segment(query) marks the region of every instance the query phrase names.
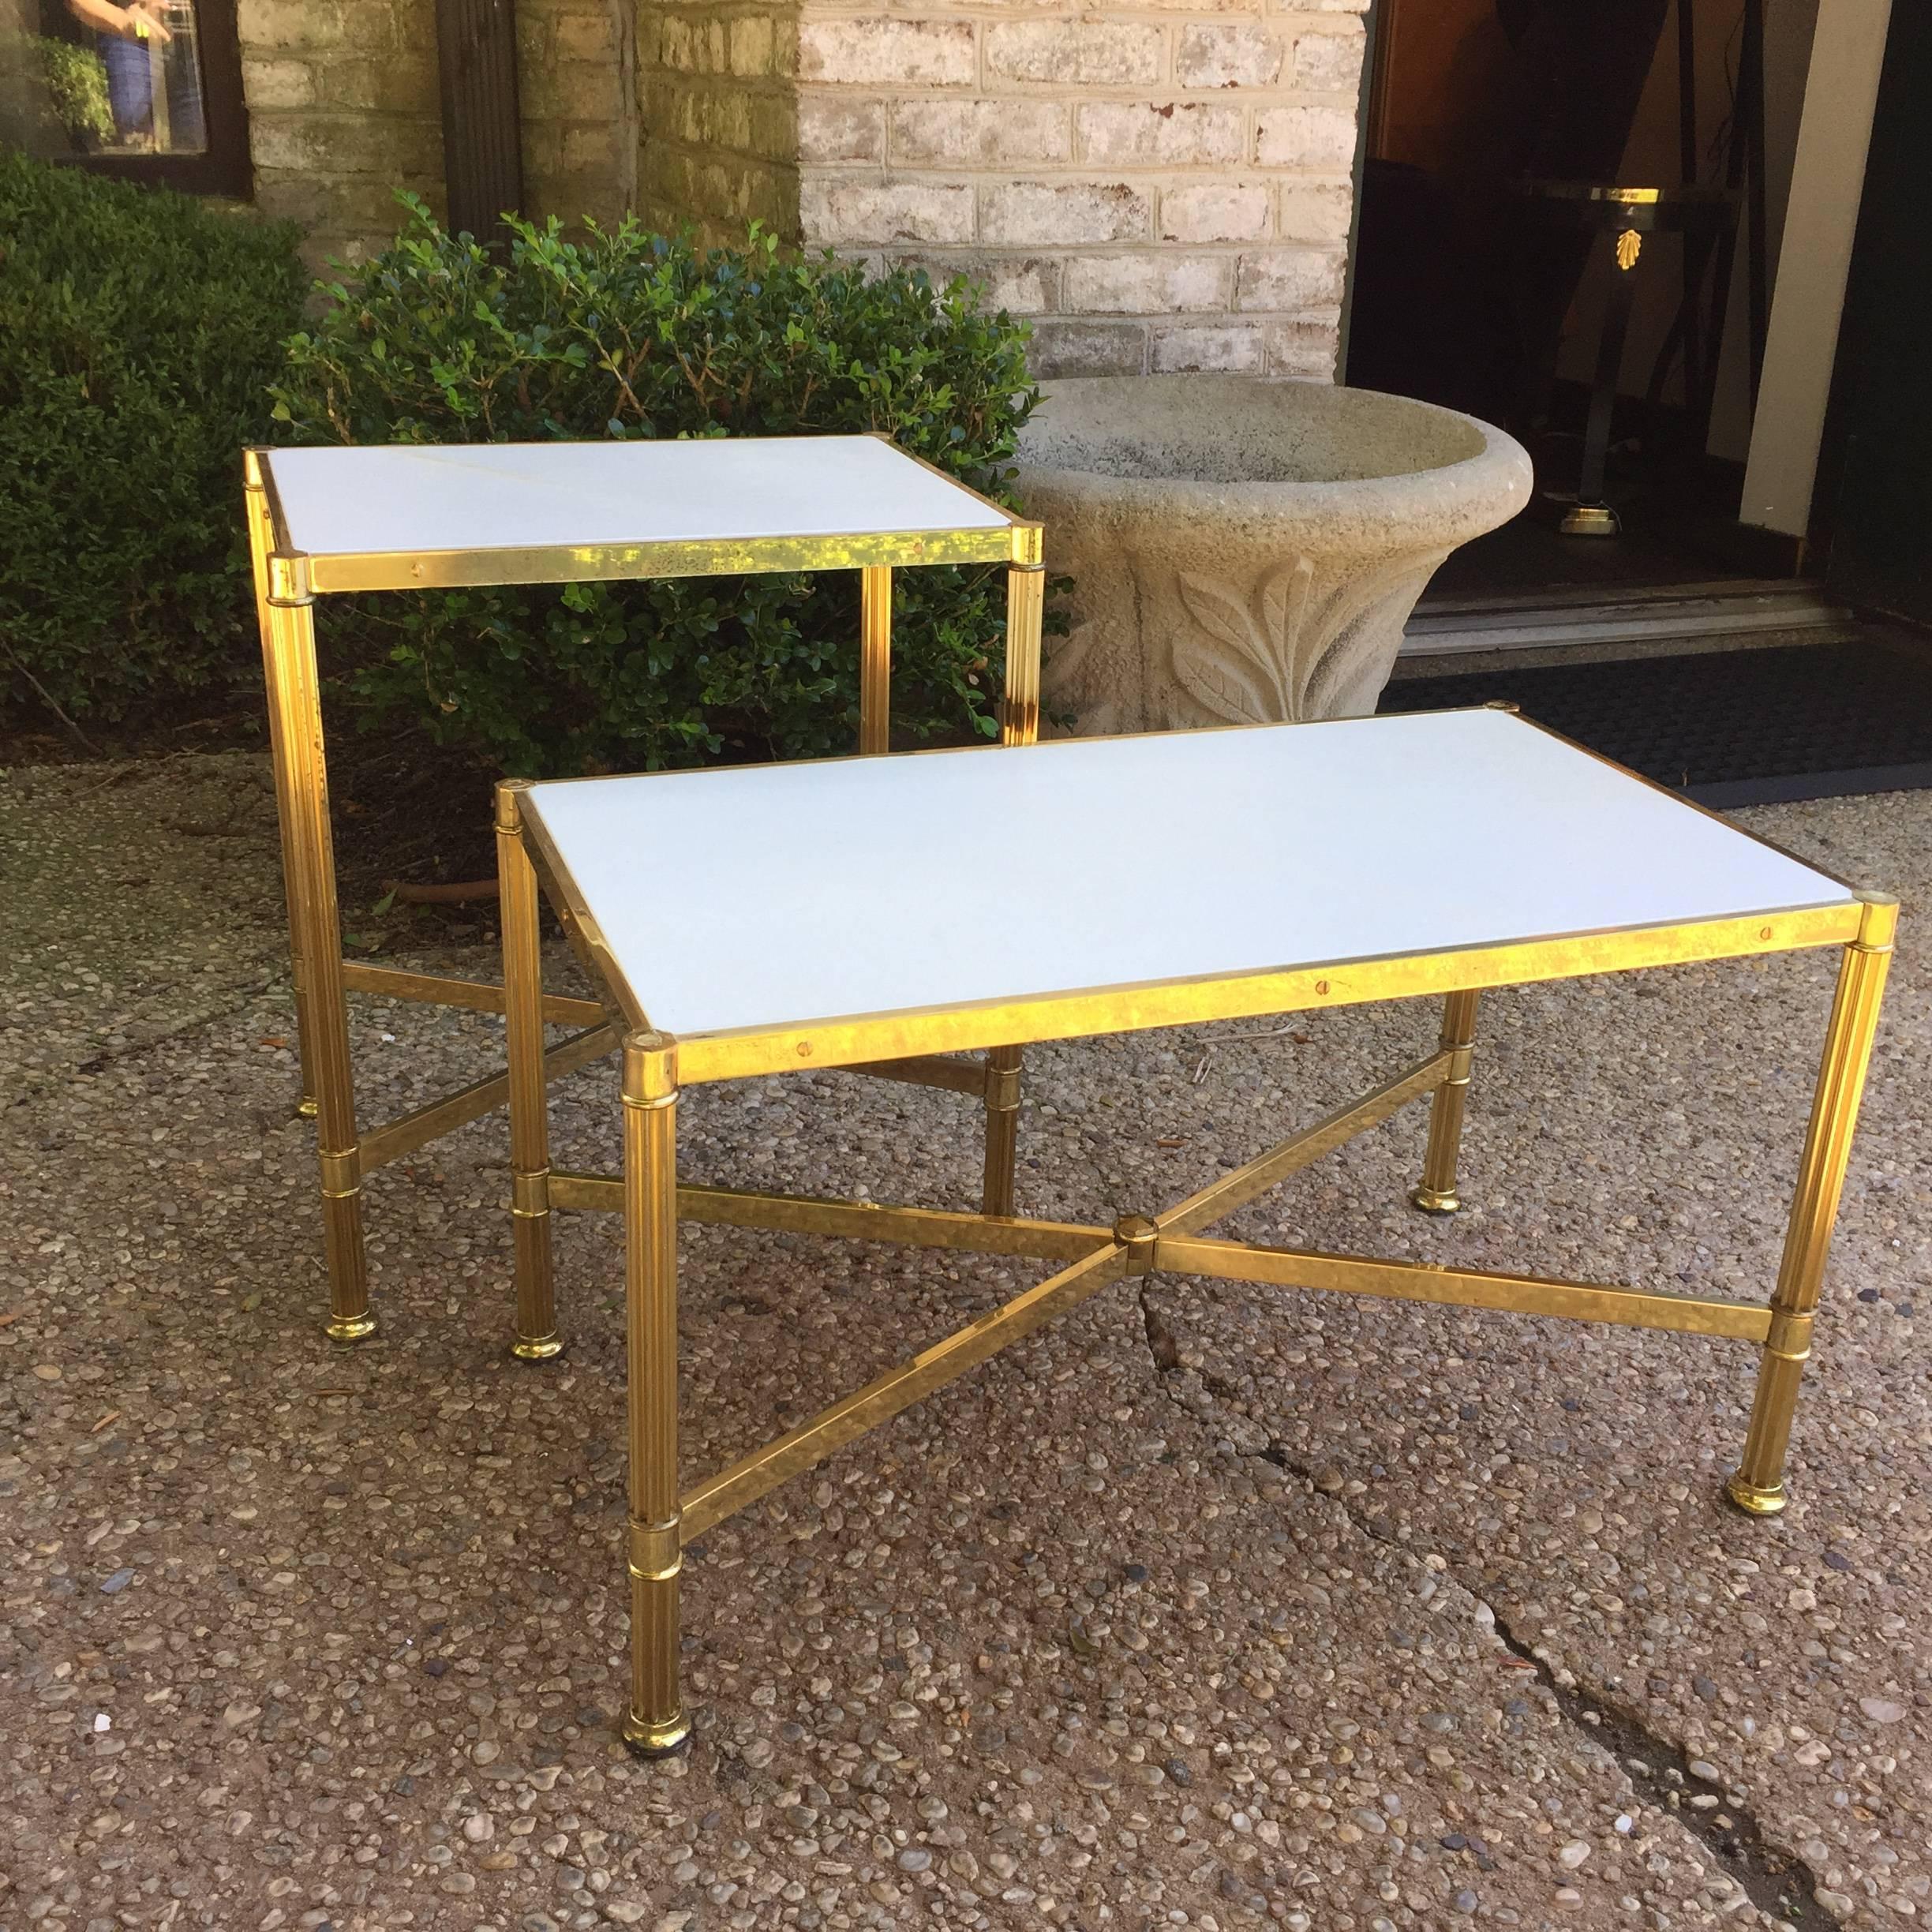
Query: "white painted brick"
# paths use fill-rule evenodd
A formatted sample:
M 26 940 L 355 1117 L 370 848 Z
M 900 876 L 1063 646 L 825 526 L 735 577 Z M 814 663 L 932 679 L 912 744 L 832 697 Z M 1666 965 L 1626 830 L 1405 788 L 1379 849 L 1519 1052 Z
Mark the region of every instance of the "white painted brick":
M 555 22 L 556 54 L 560 58 L 610 62 L 615 60 L 616 48 L 615 27 L 608 13 L 559 15 Z
M 1036 324 L 1028 354 L 1029 368 L 1036 377 L 1112 374 L 1142 374 L 1145 367 L 1147 331 L 1144 324 L 1048 319 Z M 1048 561 L 1053 558 L 1051 530 L 1046 538 Z
M 317 92 L 313 69 L 305 62 L 292 59 L 244 60 L 243 73 L 245 98 L 251 111 L 305 107 L 315 103 Z
M 839 84 L 896 86 L 971 84 L 976 78 L 978 59 L 973 24 L 966 21 L 907 20 L 884 17 L 808 18 L 799 25 L 799 69 L 801 78 Z
M 1069 160 L 1073 155 L 1072 110 L 1062 102 L 1026 99 L 963 99 L 938 96 L 897 100 L 891 109 L 891 155 L 895 167 L 999 167 Z
M 1144 250 L 1129 256 L 1076 256 L 1066 264 L 1063 304 L 1067 311 L 1077 313 L 1159 314 L 1196 310 L 1224 310 L 1228 307 L 1230 262 L 1225 256 L 1189 256 L 1164 250 Z
M 894 257 L 908 266 L 923 268 L 936 286 L 942 286 L 961 275 L 981 286 L 987 306 L 1017 314 L 1035 315 L 1058 307 L 1062 264 L 1057 257 L 1045 256 L 1002 256 L 977 253 L 901 254 Z
M 1273 192 L 1267 183 L 1218 179 L 1165 189 L 1160 198 L 1159 234 L 1162 240 L 1185 242 L 1231 242 L 1262 239 L 1270 234 Z
M 994 22 L 984 30 L 987 74 L 1003 79 L 1051 84 L 1064 88 L 1096 85 L 1146 85 L 1160 79 L 1166 47 L 1165 31 L 1157 25 L 1141 21 L 1088 18 Z
M 957 243 L 972 240 L 974 226 L 974 191 L 970 185 L 924 182 L 880 182 L 870 180 L 847 181 L 835 178 L 802 181 L 799 193 L 800 223 L 807 243 L 842 245 L 899 242 Z
M 1298 37 L 1295 43 L 1294 76 L 1298 84 L 1314 89 L 1354 92 L 1359 86 L 1365 38 L 1358 29 L 1348 32 L 1307 34 Z
M 765 75 L 776 70 L 778 43 L 773 20 L 767 15 L 753 13 L 734 17 L 728 24 L 728 58 L 731 73 L 740 76 Z
M 1127 182 L 1002 182 L 983 190 L 980 222 L 981 238 L 988 243 L 1058 245 L 1145 239 L 1150 233 L 1151 194 Z
M 1263 329 L 1254 324 L 1223 324 L 1179 326 L 1153 330 L 1151 344 L 1151 367 L 1155 373 L 1200 371 L 1257 373 L 1264 365 L 1265 343 Z
M 1335 376 L 1339 334 L 1337 324 L 1331 320 L 1298 318 L 1271 322 L 1265 325 L 1267 370 L 1271 374 L 1332 380 Z
M 1314 182 L 1284 180 L 1279 186 L 1279 232 L 1284 239 L 1310 242 L 1345 242 L 1349 234 L 1352 215 L 1352 193 L 1347 182 Z
M 1076 108 L 1076 120 L 1082 159 L 1090 163 L 1106 166 L 1153 163 L 1174 166 L 1229 164 L 1240 161 L 1244 137 L 1244 110 L 1231 105 L 1170 101 L 1163 103 L 1088 102 Z
M 1236 306 L 1241 309 L 1288 312 L 1318 308 L 1340 301 L 1345 260 L 1341 250 L 1282 246 L 1245 253 L 1239 257 L 1236 286 Z
M 1348 169 L 1352 167 L 1355 148 L 1355 117 L 1352 110 L 1331 106 L 1299 105 L 1265 109 L 1257 114 L 1256 159 L 1262 165 Z
M 834 93 L 801 92 L 798 102 L 799 160 L 805 165 L 882 161 L 886 155 L 886 108 L 878 100 L 854 99 Z
M 1196 25 L 1183 29 L 1178 41 L 1175 59 L 1175 84 L 1184 88 L 1268 87 L 1279 81 L 1291 51 L 1291 43 L 1260 22 Z

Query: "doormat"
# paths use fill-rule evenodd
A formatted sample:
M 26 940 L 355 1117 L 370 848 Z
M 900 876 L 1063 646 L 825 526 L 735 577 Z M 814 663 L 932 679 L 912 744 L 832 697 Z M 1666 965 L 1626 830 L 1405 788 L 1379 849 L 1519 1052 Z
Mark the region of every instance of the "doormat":
M 1848 641 L 1401 679 L 1383 691 L 1381 712 L 1411 712 L 1513 699 L 1529 717 L 1699 803 L 1715 809 L 1932 787 L 1932 647 L 1914 640 L 1860 637 Z

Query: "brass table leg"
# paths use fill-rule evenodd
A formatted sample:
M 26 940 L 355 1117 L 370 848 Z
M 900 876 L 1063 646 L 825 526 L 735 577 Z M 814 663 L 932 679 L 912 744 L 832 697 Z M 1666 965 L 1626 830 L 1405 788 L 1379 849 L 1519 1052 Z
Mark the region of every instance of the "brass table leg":
M 627 1562 L 631 1593 L 632 1687 L 621 1734 L 628 1748 L 642 1757 L 660 1757 L 681 1749 L 691 1732 L 679 1686 L 680 1519 L 677 1483 L 676 1183 L 676 1151 L 677 1088 L 675 1046 L 665 1035 L 638 1032 L 625 1040 L 623 1063 L 629 1462 Z
M 270 706 L 278 713 L 288 811 L 288 840 L 301 937 L 298 949 L 307 990 L 307 1070 L 315 1084 L 326 1260 L 330 1280 L 331 1315 L 326 1332 L 339 1342 L 359 1342 L 373 1331 L 361 1215 L 361 1175 L 314 638 L 313 598 L 304 556 L 276 554 L 268 558 L 269 635 L 266 662 Z
M 290 930 L 291 984 L 295 1012 L 299 1067 L 298 1114 L 313 1119 L 316 1113 L 305 975 L 301 954 L 302 929 L 287 755 L 284 747 L 282 707 L 271 699 L 267 706 L 285 897 Z M 272 545 L 271 524 L 259 454 L 253 449 L 245 451 L 245 504 L 266 683 L 272 694 L 271 619 L 268 599 L 268 555 Z
M 496 828 L 500 877 L 500 909 L 504 964 L 505 1007 L 516 1292 L 516 1332 L 511 1353 L 526 1361 L 554 1358 L 564 1347 L 556 1327 L 549 1194 L 549 1168 L 537 881 L 520 837 L 520 796 L 527 781 L 508 781 L 496 788 Z
M 1743 1458 L 1727 1484 L 1727 1495 L 1737 1507 L 1754 1515 L 1775 1515 L 1787 1506 L 1783 1472 L 1798 1394 L 1880 1010 L 1898 913 L 1896 899 L 1866 894 L 1861 930 L 1844 954 L 1783 1254 Z
M 1001 742 L 1003 745 L 1020 746 L 1037 743 L 1039 720 L 1041 646 L 1045 577 L 1043 564 L 1032 562 L 1009 565 L 1008 576 L 1008 616 Z M 982 1212 L 1009 1218 L 1014 1214 L 1017 1136 L 1023 1052 L 1018 1046 L 990 1049 L 985 1056 L 986 1118 Z
M 1457 1169 L 1474 1043 L 1478 994 L 1473 990 L 1451 994 L 1446 998 L 1440 1042 L 1442 1050 L 1452 1055 L 1450 1069 L 1432 1099 L 1421 1183 L 1411 1194 L 1412 1204 L 1428 1213 L 1447 1215 L 1462 1206 L 1457 1190 Z
M 867 567 L 861 569 L 859 752 L 863 755 L 887 752 L 889 743 L 892 604 L 892 571 L 890 567 Z
M 1018 1047 L 990 1049 L 985 1056 L 986 1125 L 982 1213 L 1009 1218 L 1014 1213 L 1017 1136 L 1022 1054 Z

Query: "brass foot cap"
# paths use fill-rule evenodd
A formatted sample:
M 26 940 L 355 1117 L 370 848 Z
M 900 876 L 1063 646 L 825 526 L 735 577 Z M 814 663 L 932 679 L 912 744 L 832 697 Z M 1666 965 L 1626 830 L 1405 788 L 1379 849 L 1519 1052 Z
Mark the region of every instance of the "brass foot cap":
M 1619 535 L 1620 522 L 1616 511 L 1604 505 L 1578 505 L 1563 518 L 1559 526 L 1559 533 L 1566 535 L 1604 537 Z
M 332 1320 L 327 1325 L 326 1332 L 329 1339 L 344 1344 L 359 1342 L 376 1331 L 376 1320 L 373 1314 L 365 1313 L 361 1316 Z
M 532 1361 L 548 1361 L 560 1354 L 565 1346 L 561 1338 L 554 1334 L 541 1337 L 517 1339 L 511 1346 L 511 1353 L 518 1359 Z
M 1724 1491 L 1729 1500 L 1739 1509 L 1753 1516 L 1766 1517 L 1780 1514 L 1786 1508 L 1788 1499 L 1782 1481 L 1765 1488 L 1747 1482 L 1739 1473 L 1733 1473 L 1727 1481 Z
M 299 1099 L 297 1105 L 296 1112 L 298 1118 L 313 1120 L 317 1117 L 318 1110 L 317 1101 L 314 1096 L 305 1095 Z
M 1420 1186 L 1412 1191 L 1410 1198 L 1412 1204 L 1420 1211 L 1432 1215 L 1447 1215 L 1458 1211 L 1462 1204 L 1458 1196 L 1454 1190 L 1444 1191 Z
M 689 1716 L 681 1712 L 676 1718 L 662 1724 L 651 1724 L 638 1719 L 634 1713 L 627 1713 L 621 1728 L 622 1741 L 632 1754 L 645 1759 L 661 1758 L 676 1754 L 688 1745 L 692 1731 Z

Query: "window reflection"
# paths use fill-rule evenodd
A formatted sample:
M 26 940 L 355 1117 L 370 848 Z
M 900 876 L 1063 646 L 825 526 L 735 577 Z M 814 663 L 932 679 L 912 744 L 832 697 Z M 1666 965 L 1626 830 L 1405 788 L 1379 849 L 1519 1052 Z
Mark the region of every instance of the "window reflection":
M 46 114 L 63 129 L 73 150 L 104 155 L 200 155 L 207 149 L 206 116 L 195 0 L 141 0 L 125 6 L 113 0 L 50 0 L 43 8 L 44 35 L 37 50 Z

